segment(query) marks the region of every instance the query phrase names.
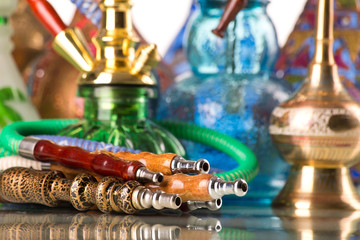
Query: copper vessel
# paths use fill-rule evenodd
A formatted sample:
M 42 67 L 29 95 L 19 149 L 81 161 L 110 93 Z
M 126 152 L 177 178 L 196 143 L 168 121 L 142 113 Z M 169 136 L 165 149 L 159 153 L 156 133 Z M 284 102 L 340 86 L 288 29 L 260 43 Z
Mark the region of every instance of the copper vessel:
M 360 107 L 347 93 L 340 80 L 332 51 L 333 47 L 333 32 L 334 0 L 318 0 L 315 55 L 309 68 L 309 73 L 302 86 L 289 100 L 281 104 L 273 111 L 269 130 L 274 142 L 286 161 L 292 165 L 291 172 L 283 189 L 273 201 L 273 207 L 288 207 L 298 209 L 316 209 L 320 208 L 345 209 L 360 209 L 359 198 L 351 181 L 348 168 L 358 162 L 359 158 L 360 130 L 359 126 L 360 114 Z

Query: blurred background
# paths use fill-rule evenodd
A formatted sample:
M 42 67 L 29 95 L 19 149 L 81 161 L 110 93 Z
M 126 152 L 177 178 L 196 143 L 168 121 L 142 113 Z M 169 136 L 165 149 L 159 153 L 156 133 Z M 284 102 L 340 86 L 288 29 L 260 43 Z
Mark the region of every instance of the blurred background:
M 133 19 L 134 23 L 141 33 L 144 38 L 149 42 L 157 43 L 159 52 L 163 57 L 186 20 L 191 7 L 192 0 L 134 0 L 133 12 Z M 280 47 L 284 45 L 296 22 L 303 9 L 306 2 L 305 0 L 271 0 L 268 6 L 268 13 L 274 24 L 278 35 L 278 39 Z M 75 5 L 69 1 L 48 0 L 56 9 L 62 18 L 66 23 L 70 23 L 72 19 L 76 9 Z

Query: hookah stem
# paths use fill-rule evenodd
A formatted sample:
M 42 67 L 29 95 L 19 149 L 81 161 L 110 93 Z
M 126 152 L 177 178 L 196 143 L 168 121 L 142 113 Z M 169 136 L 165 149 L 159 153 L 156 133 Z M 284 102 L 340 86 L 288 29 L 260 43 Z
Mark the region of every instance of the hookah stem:
M 123 212 L 130 214 L 134 213 L 139 210 L 153 207 L 157 209 L 168 208 L 177 209 L 181 204 L 181 199 L 176 195 L 157 192 L 153 192 L 143 187 L 139 182 L 133 181 L 124 182 L 120 179 L 113 177 L 104 177 L 98 183 L 92 175 L 86 174 L 81 174 L 75 177 L 73 180 L 65 178 L 62 172 L 56 171 L 41 171 L 25 168 L 11 168 L 4 171 L 0 177 L 0 196 L 6 201 L 18 203 L 37 203 L 52 207 L 56 206 L 61 201 L 71 202 L 74 208 L 81 211 L 87 210 L 95 204 L 102 212 L 108 213 L 112 211 Z
M 229 0 L 226 5 L 224 12 L 217 27 L 211 31 L 214 33 L 214 34 L 222 38 L 224 37 L 227 28 L 230 22 L 234 20 L 239 11 L 240 11 L 246 6 L 248 1 L 246 0 Z
M 197 173 L 207 173 L 210 169 L 210 165 L 208 161 L 204 159 L 200 159 L 196 161 L 189 161 L 176 154 L 172 153 L 155 154 L 149 152 L 133 153 L 126 151 L 122 151 L 115 153 L 110 152 L 106 151 L 96 151 L 99 152 L 104 152 L 115 156 L 121 159 L 128 161 L 140 161 L 148 170 L 156 172 L 160 172 L 166 175 L 171 175 L 175 173 L 190 173 L 188 174 Z
M 43 23 L 53 36 L 55 36 L 66 28 L 65 24 L 63 22 L 54 9 L 47 1 L 48 0 L 27 0 L 28 3 L 32 10 L 39 20 Z
M 19 148 L 19 155 L 37 160 L 43 162 L 56 162 L 68 167 L 84 169 L 105 176 L 116 176 L 126 180 L 139 180 L 152 181 L 156 183 L 162 181 L 162 173 L 152 173 L 147 170 L 142 163 L 135 161 L 126 161 L 114 156 L 103 153 L 97 154 L 91 153 L 79 147 L 73 146 L 61 146 L 46 140 L 41 140 L 29 137 L 25 137 L 21 142 Z M 141 176 L 140 173 L 146 173 L 146 176 Z
M 150 183 L 146 184 L 147 187 L 154 190 L 160 190 L 170 194 L 178 194 L 181 198 L 183 202 L 190 201 L 211 201 L 220 198 L 225 195 L 234 194 L 240 197 L 245 195 L 248 189 L 247 183 L 242 179 L 238 179 L 235 181 L 226 181 L 216 176 L 209 174 L 190 175 L 182 174 L 175 174 L 173 175 L 165 175 L 163 182 L 159 185 L 155 185 Z

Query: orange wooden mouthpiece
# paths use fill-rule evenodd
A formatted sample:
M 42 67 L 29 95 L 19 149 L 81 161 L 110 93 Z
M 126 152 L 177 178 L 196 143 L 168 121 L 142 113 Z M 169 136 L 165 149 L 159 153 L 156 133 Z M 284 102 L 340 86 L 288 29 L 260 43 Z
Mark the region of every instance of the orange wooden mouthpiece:
M 160 185 L 148 184 L 146 186 L 154 190 L 160 190 L 165 192 L 169 194 L 178 194 L 181 198 L 183 202 L 190 201 L 209 201 L 220 198 L 225 195 L 234 194 L 238 196 L 244 196 L 248 189 L 247 183 L 243 179 L 239 179 L 235 181 L 226 181 L 214 175 L 208 174 L 189 175 L 183 174 L 177 174 L 173 175 L 165 175 L 163 181 Z
M 211 178 L 215 176 L 210 174 L 205 174 L 195 175 L 191 176 L 183 174 L 174 174 L 176 175 L 164 176 L 162 184 L 158 185 L 149 184 L 146 186 L 153 190 L 161 190 L 167 193 L 177 193 L 181 198 L 183 202 L 188 201 L 192 201 L 196 200 L 201 201 L 209 201 L 213 199 L 210 195 L 208 189 L 209 184 Z
M 105 153 L 113 155 L 124 160 L 131 161 L 138 161 L 142 163 L 149 170 L 155 172 L 160 172 L 166 175 L 170 175 L 176 173 L 198 174 L 201 173 L 208 173 L 210 166 L 209 162 L 205 159 L 200 159 L 196 161 L 192 161 L 186 160 L 177 154 L 171 153 L 156 154 L 148 152 L 133 153 L 125 151 L 114 153 L 107 151 L 95 151 L 94 153 Z
M 170 175 L 172 174 L 171 167 L 171 163 L 173 159 L 178 155 L 176 154 L 170 153 L 158 154 L 154 154 L 149 152 L 133 153 L 125 151 L 122 151 L 115 153 L 110 152 L 106 151 L 96 151 L 97 153 L 100 152 L 105 152 L 109 154 L 111 154 L 119 158 L 129 161 L 138 161 L 142 163 L 145 167 L 151 171 L 156 171 L 164 173 L 162 174 Z M 158 170 L 153 170 L 156 169 Z

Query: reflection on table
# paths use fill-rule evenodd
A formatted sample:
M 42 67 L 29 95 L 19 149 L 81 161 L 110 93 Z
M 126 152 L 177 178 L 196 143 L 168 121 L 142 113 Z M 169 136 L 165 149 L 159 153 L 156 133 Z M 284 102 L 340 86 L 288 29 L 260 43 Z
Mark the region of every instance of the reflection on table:
M 293 211 L 286 209 L 274 209 L 262 206 L 243 206 L 237 203 L 236 205 L 225 204 L 220 211 L 212 212 L 204 210 L 199 210 L 186 214 L 175 211 L 145 211 L 136 215 L 114 214 L 104 214 L 97 210 L 82 212 L 76 211 L 70 207 L 58 208 L 50 208 L 36 205 L 16 204 L 4 204 L 0 209 L 0 239 L 126 239 L 145 239 L 149 240 L 156 239 L 187 239 L 191 240 L 222 239 L 248 240 L 263 239 L 271 240 L 294 239 L 310 240 L 323 239 L 329 240 L 336 239 L 356 239 L 360 237 L 360 212 L 325 210 L 303 211 Z

